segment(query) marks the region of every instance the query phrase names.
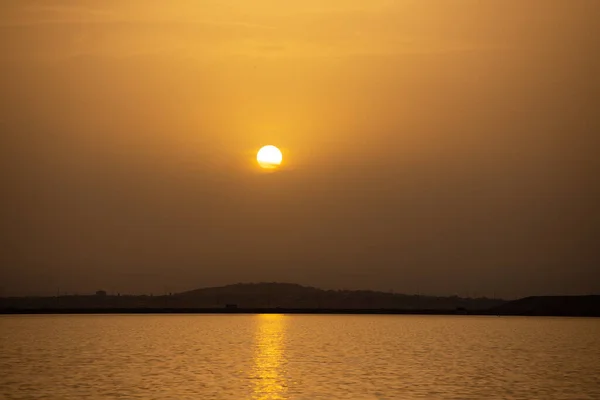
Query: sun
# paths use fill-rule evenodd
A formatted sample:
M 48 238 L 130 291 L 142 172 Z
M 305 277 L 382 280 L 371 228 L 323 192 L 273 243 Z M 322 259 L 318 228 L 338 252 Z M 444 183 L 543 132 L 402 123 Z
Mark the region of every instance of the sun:
M 260 167 L 267 169 L 273 169 L 278 167 L 281 165 L 283 157 L 281 151 L 276 147 L 272 145 L 268 145 L 263 147 L 258 151 L 257 156 L 257 161 Z

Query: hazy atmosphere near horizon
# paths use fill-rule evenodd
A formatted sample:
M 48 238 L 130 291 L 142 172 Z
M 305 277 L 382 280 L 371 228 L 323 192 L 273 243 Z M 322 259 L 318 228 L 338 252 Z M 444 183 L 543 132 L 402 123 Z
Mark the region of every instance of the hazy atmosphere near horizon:
M 600 4 L 597 0 L 452 0 L 166 1 L 5 1 L 0 5 L 0 158 L 1 199 L 0 296 L 91 293 L 99 289 L 124 293 L 165 293 L 239 282 L 290 282 L 330 289 L 366 289 L 442 295 L 517 297 L 532 295 L 600 293 L 599 139 L 600 89 L 598 43 Z M 260 169 L 255 156 L 263 145 L 276 145 L 284 154 L 280 168 Z

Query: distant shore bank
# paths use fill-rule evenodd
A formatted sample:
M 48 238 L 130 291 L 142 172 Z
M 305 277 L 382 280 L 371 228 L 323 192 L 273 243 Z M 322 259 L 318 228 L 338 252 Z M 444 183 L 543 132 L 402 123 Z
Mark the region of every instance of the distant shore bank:
M 394 309 L 336 309 L 280 308 L 59 308 L 27 309 L 8 309 L 0 309 L 0 315 L 41 315 L 64 314 L 86 314 L 91 315 L 96 314 L 229 314 L 299 314 L 336 315 L 425 315 L 486 316 L 537 316 L 560 317 L 600 317 L 600 313 L 593 315 L 575 315 L 571 313 L 536 312 L 522 313 L 500 313 L 489 310 L 416 310 Z

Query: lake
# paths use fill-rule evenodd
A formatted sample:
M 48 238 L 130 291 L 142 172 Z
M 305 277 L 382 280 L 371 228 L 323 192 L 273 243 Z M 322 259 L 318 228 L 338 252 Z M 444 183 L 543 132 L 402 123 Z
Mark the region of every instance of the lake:
M 242 315 L 89 315 L 33 316 L 0 316 L 0 399 L 13 399 L 358 399 L 600 399 L 600 319 L 448 316 Z

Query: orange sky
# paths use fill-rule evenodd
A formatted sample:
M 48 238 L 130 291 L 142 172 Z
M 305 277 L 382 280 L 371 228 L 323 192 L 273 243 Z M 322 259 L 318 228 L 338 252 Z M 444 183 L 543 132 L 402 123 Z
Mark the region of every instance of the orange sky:
M 595 0 L 319 1 L 133 1 L 7 1 L 0 6 L 0 120 L 7 249 L 0 258 L 4 293 L 51 293 L 58 286 L 71 290 L 161 291 L 165 284 L 172 291 L 240 281 L 289 281 L 325 287 L 369 288 L 413 292 L 514 295 L 597 291 L 597 256 L 590 239 L 597 228 L 594 138 L 598 131 L 598 59 L 594 39 L 600 6 Z M 278 174 L 260 175 L 252 161 L 257 148 L 272 143 L 285 150 L 286 167 Z

